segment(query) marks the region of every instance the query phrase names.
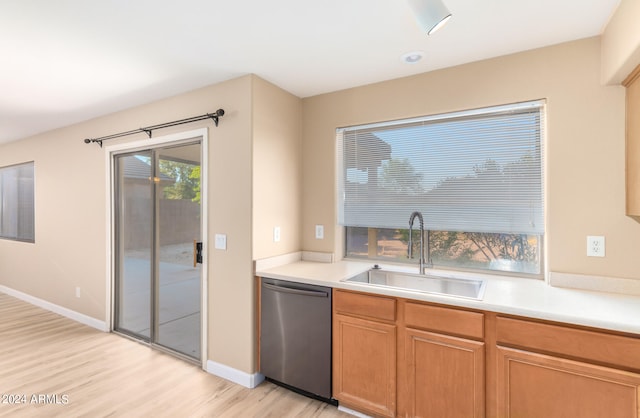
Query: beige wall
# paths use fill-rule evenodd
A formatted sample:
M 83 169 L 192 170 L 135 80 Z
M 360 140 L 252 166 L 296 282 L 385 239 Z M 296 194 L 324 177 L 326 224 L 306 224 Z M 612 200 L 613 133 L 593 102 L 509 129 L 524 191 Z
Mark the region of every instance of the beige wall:
M 34 159 L 36 170 L 36 244 L 29 244 L 0 240 L 0 284 L 95 318 L 106 320 L 106 272 L 108 242 L 106 220 L 108 206 L 106 180 L 105 151 L 95 144 L 85 145 L 82 139 L 202 114 L 224 108 L 226 113 L 217 129 L 208 121 L 154 132 L 154 137 L 205 126 L 209 128 L 209 247 L 206 252 L 209 263 L 209 359 L 246 372 L 254 372 L 254 316 L 251 213 L 252 191 L 252 76 L 247 76 L 185 94 L 76 125 L 0 146 L 0 166 Z M 214 232 L 227 234 L 228 249 L 224 251 L 212 249 Z M 145 138 L 144 134 L 117 141 L 126 142 Z M 75 298 L 75 286 L 81 286 L 82 298 Z
M 640 64 L 640 1 L 636 0 L 622 0 L 614 14 L 611 18 L 602 36 L 602 79 L 605 84 L 620 84 L 633 69 Z
M 300 232 L 301 216 L 301 188 L 302 184 L 301 165 L 301 113 L 302 105 L 300 99 L 257 77 L 254 77 L 253 100 L 253 252 L 254 260 L 295 252 L 301 250 L 301 236 Z M 273 238 L 273 229 L 277 225 L 281 230 L 281 241 L 276 243 Z
M 203 114 L 222 108 L 226 111 L 216 129 L 210 120 L 154 132 L 154 137 L 208 126 L 209 138 L 209 211 L 208 250 L 209 346 L 208 359 L 248 373 L 255 372 L 255 289 L 252 260 L 300 250 L 301 130 L 301 100 L 252 74 L 243 77 L 69 127 L 0 146 L 0 166 L 34 160 L 36 169 L 36 244 L 0 240 L 0 284 L 100 320 L 106 320 L 107 290 L 107 251 L 109 247 L 106 220 L 108 207 L 107 172 L 105 168 L 105 150 L 95 144 L 85 145 L 83 139 Z M 215 250 L 213 246 L 215 233 L 227 234 L 227 250 Z M 147 138 L 144 134 L 105 142 L 105 146 Z M 282 228 L 282 241 L 273 243 L 273 228 L 276 224 Z M 75 298 L 75 286 L 81 287 L 81 298 Z
M 210 98 L 216 101 L 212 109 L 224 108 L 226 112 L 218 128 L 210 128 L 209 165 L 209 247 L 208 251 L 209 257 L 209 359 L 248 373 L 253 372 L 255 357 L 253 352 L 255 320 L 254 283 L 253 279 L 252 254 L 251 204 L 252 200 L 252 134 L 251 127 L 253 114 L 251 101 L 252 77 L 248 76 L 233 81 L 221 96 L 217 92 Z M 216 233 L 227 234 L 227 250 L 214 250 L 214 237 Z
M 602 86 L 600 74 L 600 37 L 583 40 L 371 85 L 303 99 L 303 249 L 342 253 L 342 228 L 336 227 L 335 170 L 335 131 L 337 127 L 539 99 L 547 99 L 546 175 L 547 185 L 546 191 L 548 268 L 552 271 L 640 279 L 640 265 L 637 261 L 637 252 L 640 247 L 640 224 L 624 215 L 624 89 L 619 86 Z M 586 235 L 602 235 L 606 236 L 607 254 L 605 258 L 586 258 Z M 313 233 L 314 224 L 328 225 L 325 240 L 315 240 Z
M 101 150 L 95 145 L 90 147 L 81 142 L 83 138 L 101 130 L 99 125 L 93 133 L 87 124 L 84 129 L 80 126 L 54 131 L 47 134 L 0 146 L 0 166 L 30 160 L 35 161 L 35 244 L 0 240 L 0 284 L 65 307 L 92 317 L 104 320 L 106 296 L 105 285 L 106 246 L 105 225 L 106 208 L 104 161 Z M 82 298 L 75 298 L 75 286 L 81 287 Z

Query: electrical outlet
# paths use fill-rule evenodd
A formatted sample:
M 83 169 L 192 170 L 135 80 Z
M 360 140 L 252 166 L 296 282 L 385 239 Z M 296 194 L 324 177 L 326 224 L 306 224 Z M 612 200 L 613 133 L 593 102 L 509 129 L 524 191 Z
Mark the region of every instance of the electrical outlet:
M 324 239 L 324 226 L 322 225 L 315 225 L 315 238 L 318 239 Z
M 280 242 L 281 236 L 281 230 L 279 226 L 275 226 L 273 230 L 273 241 L 276 242 Z
M 594 257 L 605 257 L 605 236 L 587 236 L 587 256 Z
M 75 290 L 75 294 L 77 298 L 80 298 L 81 296 L 81 289 L 80 287 L 76 287 Z

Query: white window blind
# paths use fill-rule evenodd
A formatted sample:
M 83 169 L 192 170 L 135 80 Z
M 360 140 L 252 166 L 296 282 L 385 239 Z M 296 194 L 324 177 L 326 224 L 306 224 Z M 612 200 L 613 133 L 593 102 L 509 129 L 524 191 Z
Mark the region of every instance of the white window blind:
M 410 212 L 422 211 L 427 229 L 448 231 L 535 234 L 544 234 L 543 207 L 543 147 L 544 101 L 531 102 L 397 121 L 337 129 L 337 145 L 339 208 L 339 223 L 346 226 L 407 229 Z
M 34 222 L 34 162 L 0 168 L 0 238 L 6 238 L 16 240 L 33 242 L 35 233 Z

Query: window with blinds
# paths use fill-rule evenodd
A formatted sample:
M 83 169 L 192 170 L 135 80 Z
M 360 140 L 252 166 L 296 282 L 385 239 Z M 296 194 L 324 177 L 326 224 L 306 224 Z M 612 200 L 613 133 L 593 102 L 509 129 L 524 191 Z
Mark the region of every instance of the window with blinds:
M 34 162 L 0 168 L 0 238 L 31 242 L 35 241 L 34 214 Z
M 385 258 L 378 247 L 396 248 L 393 259 L 405 260 L 406 234 L 410 214 L 414 211 L 421 211 L 426 229 L 431 231 L 429 238 L 430 257 L 434 263 L 444 265 L 539 274 L 542 239 L 544 231 L 543 172 L 543 149 L 544 101 L 529 102 L 418 118 L 337 129 L 339 223 L 347 227 L 347 255 Z M 372 239 L 377 234 L 383 236 Z

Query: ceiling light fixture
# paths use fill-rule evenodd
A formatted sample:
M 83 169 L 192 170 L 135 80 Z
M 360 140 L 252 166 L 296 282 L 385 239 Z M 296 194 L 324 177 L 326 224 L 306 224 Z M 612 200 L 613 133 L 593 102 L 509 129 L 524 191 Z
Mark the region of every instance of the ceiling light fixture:
M 452 16 L 452 15 L 442 1 L 443 0 L 408 0 L 420 27 L 427 30 L 427 35 L 431 35 L 447 23 Z

